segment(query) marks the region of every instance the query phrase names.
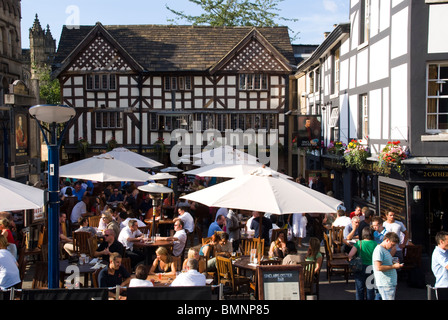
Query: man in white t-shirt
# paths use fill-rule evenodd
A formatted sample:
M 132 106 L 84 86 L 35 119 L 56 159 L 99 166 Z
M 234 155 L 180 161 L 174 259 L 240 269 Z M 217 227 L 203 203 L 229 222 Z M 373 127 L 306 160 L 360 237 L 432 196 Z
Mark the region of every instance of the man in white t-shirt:
M 128 226 L 121 230 L 117 240 L 125 247 L 126 256 L 130 257 L 131 261 L 131 266 L 134 268 L 139 262 L 143 261 L 145 257 L 141 251 L 137 250 L 134 251 L 133 246 L 133 242 L 138 242 L 143 239 L 143 233 L 138 229 L 138 225 L 137 220 L 129 220 Z
M 184 225 L 182 220 L 180 219 L 174 222 L 174 229 L 175 233 L 172 237 L 168 237 L 165 239 L 169 240 L 174 241 L 173 246 L 173 256 L 178 257 L 181 255 L 185 247 L 187 239 L 187 235 L 184 229 Z
M 409 238 L 409 234 L 406 228 L 402 222 L 396 220 L 395 217 L 396 213 L 390 210 L 386 215 L 386 221 L 384 221 L 383 226 L 387 232 L 393 232 L 397 234 L 401 242 L 396 246 L 396 250 L 395 257 L 398 257 L 401 264 L 403 260 L 403 250 L 407 244 Z
M 183 221 L 184 223 L 184 228 L 186 232 L 191 233 L 194 231 L 194 220 L 190 213 L 186 211 L 185 212 L 186 207 L 182 206 L 178 208 L 178 210 L 179 216 L 176 218 L 172 220 L 175 221 L 179 219 Z
M 187 272 L 183 272 L 178 275 L 171 284 L 171 286 L 206 286 L 206 279 L 205 275 L 198 272 L 198 260 L 193 258 L 189 258 L 187 262 L 186 267 Z
M 81 201 L 78 202 L 73 208 L 70 217 L 70 219 L 73 224 L 78 224 L 79 218 L 82 217 L 87 217 L 92 215 L 91 213 L 87 212 L 87 205 L 89 202 L 89 197 L 87 196 L 83 196 Z
M 334 221 L 332 226 L 335 227 L 346 227 L 346 226 L 351 224 L 351 219 L 347 216 L 345 211 L 341 209 L 340 208 L 337 212 L 337 217 Z

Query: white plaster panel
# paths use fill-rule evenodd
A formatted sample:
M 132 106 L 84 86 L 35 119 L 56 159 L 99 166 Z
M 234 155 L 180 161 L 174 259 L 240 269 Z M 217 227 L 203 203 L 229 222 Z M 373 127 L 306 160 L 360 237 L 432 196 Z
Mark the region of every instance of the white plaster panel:
M 77 85 L 82 85 L 83 83 L 83 77 L 81 76 L 75 76 L 74 78 L 73 76 L 74 84 Z
M 392 16 L 391 39 L 391 59 L 394 59 L 408 53 L 408 39 L 409 35 L 408 28 L 408 8 L 406 7 L 400 11 L 396 14 Z
M 439 4 L 435 5 L 429 5 L 429 20 L 428 43 L 428 53 L 444 53 L 448 52 L 448 18 L 448 4 Z
M 389 28 L 390 26 L 390 12 L 391 0 L 381 0 L 380 3 L 380 12 L 379 31 L 381 32 Z
M 382 106 L 382 89 L 378 89 L 376 90 L 370 91 L 369 96 L 369 103 L 368 101 L 369 109 L 369 138 L 374 139 L 380 139 L 381 137 L 382 120 L 381 118 L 382 110 L 381 112 Z
M 408 76 L 407 63 L 391 69 L 391 107 L 390 105 L 391 113 L 391 135 L 390 139 L 401 140 L 407 140 L 408 136 L 408 88 Z
M 358 53 L 357 70 L 356 77 L 357 75 L 357 81 L 355 85 L 360 86 L 364 85 L 368 83 L 368 50 L 363 50 Z
M 389 77 L 389 62 L 390 64 L 389 55 L 389 37 L 385 37 L 385 38 L 371 45 L 370 48 L 370 82 L 377 81 Z
M 389 87 L 385 87 L 384 89 L 383 87 L 383 91 L 382 100 L 383 98 L 382 105 L 382 133 L 383 137 L 389 137 L 390 127 L 390 91 Z

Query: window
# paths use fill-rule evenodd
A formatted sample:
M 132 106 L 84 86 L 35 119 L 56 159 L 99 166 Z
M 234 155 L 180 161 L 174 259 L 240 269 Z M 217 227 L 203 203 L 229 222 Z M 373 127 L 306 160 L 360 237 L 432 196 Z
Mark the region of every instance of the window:
M 122 116 L 121 112 L 115 112 L 117 111 L 112 112 L 108 111 L 98 111 L 94 114 L 96 115 L 96 129 L 121 129 L 122 127 Z
M 184 91 L 188 91 L 192 90 L 192 84 L 191 77 L 189 76 L 178 76 L 180 77 L 174 76 L 166 76 L 164 79 L 164 90 L 166 91 L 177 90 Z
M 448 131 L 448 61 L 443 63 L 433 64 L 428 65 L 427 88 L 427 113 L 426 128 L 428 132 L 433 132 Z
M 369 4 L 370 0 L 361 0 L 360 19 L 360 30 L 359 34 L 360 38 L 359 40 L 359 44 L 363 44 L 363 43 L 368 41 L 369 39 L 369 33 L 370 25 L 369 21 L 370 15 L 370 6 Z
M 112 74 L 91 74 L 86 76 L 86 88 L 87 90 L 98 91 L 109 91 L 116 90 L 116 75 Z
M 340 48 L 337 48 L 334 52 L 332 56 L 333 61 L 332 74 L 332 82 L 331 93 L 336 95 L 339 91 L 339 86 L 340 72 L 339 67 L 340 69 Z
M 249 90 L 247 91 L 256 90 L 267 90 L 268 88 L 268 80 L 267 75 L 261 74 L 241 74 L 239 78 L 239 89 L 242 90 Z
M 368 138 L 368 123 L 369 119 L 368 114 L 369 110 L 368 109 L 368 95 L 366 94 L 362 94 L 364 95 L 360 95 L 360 113 L 359 111 L 360 119 L 360 123 L 358 137 L 360 139 L 367 140 Z

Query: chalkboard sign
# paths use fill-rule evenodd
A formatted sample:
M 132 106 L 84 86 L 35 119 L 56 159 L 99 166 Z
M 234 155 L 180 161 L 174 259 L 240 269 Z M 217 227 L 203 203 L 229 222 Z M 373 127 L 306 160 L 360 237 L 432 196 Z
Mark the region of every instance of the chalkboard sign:
M 258 295 L 260 300 L 305 300 L 304 287 L 303 270 L 301 265 L 266 265 L 257 267 L 258 277 Z

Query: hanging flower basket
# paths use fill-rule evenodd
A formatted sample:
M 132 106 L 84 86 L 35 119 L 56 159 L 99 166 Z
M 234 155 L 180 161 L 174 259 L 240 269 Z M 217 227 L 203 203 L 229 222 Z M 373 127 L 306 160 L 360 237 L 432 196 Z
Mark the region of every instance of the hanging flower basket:
M 384 174 L 386 174 L 391 171 L 387 169 L 394 169 L 401 175 L 405 174 L 403 169 L 402 160 L 408 158 L 407 148 L 403 146 L 400 146 L 400 141 L 392 141 L 387 143 L 387 145 L 383 148 L 378 157 L 379 160 L 375 167 L 378 172 Z
M 370 155 L 369 148 L 360 144 L 360 142 L 356 140 L 352 140 L 348 145 L 344 153 L 344 158 L 346 162 L 346 166 L 358 170 L 356 171 L 361 171 L 366 163 L 367 159 Z
M 331 141 L 327 148 L 327 153 L 332 155 L 343 156 L 347 146 L 346 145 L 345 143 L 338 141 Z
M 166 148 L 163 137 L 159 137 L 155 143 L 154 144 L 154 148 L 156 153 L 158 154 L 159 158 L 163 157 L 163 155 L 165 152 Z
M 86 139 L 82 137 L 78 138 L 77 147 L 80 153 L 82 154 L 86 154 L 89 146 L 90 145 Z
M 107 143 L 107 151 L 110 151 L 116 148 L 118 144 L 115 138 L 113 136 Z

